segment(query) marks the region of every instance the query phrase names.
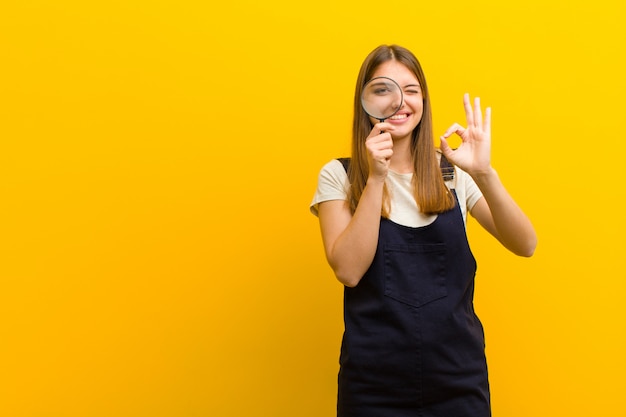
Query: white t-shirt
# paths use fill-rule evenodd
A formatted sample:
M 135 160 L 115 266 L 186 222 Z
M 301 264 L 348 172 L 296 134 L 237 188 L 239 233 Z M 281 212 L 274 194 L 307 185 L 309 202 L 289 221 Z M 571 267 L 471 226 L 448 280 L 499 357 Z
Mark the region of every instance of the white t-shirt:
M 412 173 L 402 174 L 389 170 L 386 183 L 390 193 L 391 203 L 390 220 L 398 224 L 410 227 L 421 227 L 432 223 L 438 215 L 424 215 L 419 209 L 413 195 Z M 337 200 L 348 200 L 349 180 L 341 161 L 335 159 L 327 163 L 319 173 L 317 189 L 310 206 L 310 210 L 314 215 L 318 215 L 318 205 L 324 201 Z M 455 189 L 464 221 L 467 217 L 467 211 L 471 209 L 483 195 L 469 174 L 456 167 L 454 179 L 445 183 L 449 189 Z

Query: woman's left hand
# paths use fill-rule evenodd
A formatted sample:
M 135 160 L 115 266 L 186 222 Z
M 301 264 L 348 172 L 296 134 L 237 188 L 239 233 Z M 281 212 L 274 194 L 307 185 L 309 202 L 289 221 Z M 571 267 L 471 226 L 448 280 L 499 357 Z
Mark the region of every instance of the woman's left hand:
M 466 129 L 457 123 L 453 124 L 441 137 L 441 143 L 440 147 L 443 154 L 449 161 L 468 173 L 473 176 L 488 172 L 491 168 L 490 160 L 491 146 L 491 108 L 486 107 L 484 119 L 480 105 L 480 98 L 476 97 L 474 100 L 474 107 L 471 106 L 469 94 L 464 94 L 464 104 L 467 122 Z M 455 134 L 459 135 L 462 141 L 461 145 L 455 150 L 450 147 L 446 139 Z

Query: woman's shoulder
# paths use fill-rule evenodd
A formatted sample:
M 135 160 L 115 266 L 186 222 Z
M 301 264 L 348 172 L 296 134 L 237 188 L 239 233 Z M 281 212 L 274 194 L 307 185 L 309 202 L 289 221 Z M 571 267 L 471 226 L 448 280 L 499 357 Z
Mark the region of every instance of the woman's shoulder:
M 318 204 L 330 200 L 346 200 L 349 187 L 349 183 L 346 171 L 341 161 L 337 159 L 333 159 L 324 164 L 319 173 L 317 189 L 310 207 L 313 214 L 317 215 Z
M 349 182 L 347 172 L 347 166 L 346 168 L 340 159 L 332 159 L 324 164 L 319 172 L 318 185 L 321 188 L 331 188 L 345 190 L 349 187 Z
M 320 171 L 320 176 L 328 176 L 344 180 L 343 179 L 347 177 L 347 172 L 350 161 L 350 158 L 337 158 L 329 161 L 325 163 L 322 167 Z

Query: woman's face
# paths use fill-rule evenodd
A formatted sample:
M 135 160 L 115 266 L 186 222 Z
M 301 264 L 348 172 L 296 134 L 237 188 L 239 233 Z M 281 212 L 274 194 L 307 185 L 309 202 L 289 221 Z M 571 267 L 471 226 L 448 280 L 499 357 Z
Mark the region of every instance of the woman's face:
M 393 79 L 402 88 L 404 101 L 401 107 L 395 115 L 385 120 L 385 122 L 394 125 L 395 129 L 392 133 L 393 140 L 397 140 L 410 137 L 412 132 L 417 126 L 421 120 L 423 112 L 423 100 L 422 91 L 419 82 L 414 74 L 404 65 L 396 61 L 391 60 L 380 65 L 373 74 L 372 78 L 383 76 Z M 372 124 L 378 123 L 377 119 L 371 118 Z

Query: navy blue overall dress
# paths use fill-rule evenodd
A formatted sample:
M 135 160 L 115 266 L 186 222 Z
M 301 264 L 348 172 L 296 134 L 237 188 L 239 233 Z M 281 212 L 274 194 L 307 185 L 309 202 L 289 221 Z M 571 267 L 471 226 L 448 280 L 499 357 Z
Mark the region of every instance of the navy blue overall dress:
M 458 204 L 453 209 L 438 215 L 433 223 L 417 228 L 403 226 L 384 218 L 380 221 L 379 243 L 372 265 L 356 287 L 344 289 L 344 313 L 345 329 L 341 348 L 337 413 L 340 417 L 487 417 L 491 415 L 483 328 L 473 309 L 473 298 L 476 263 L 469 247 L 461 211 Z

